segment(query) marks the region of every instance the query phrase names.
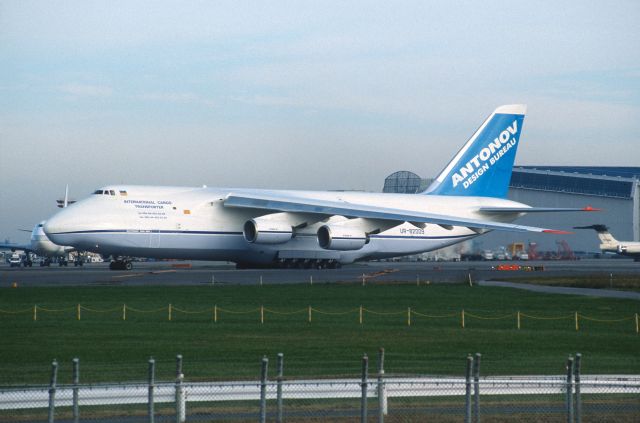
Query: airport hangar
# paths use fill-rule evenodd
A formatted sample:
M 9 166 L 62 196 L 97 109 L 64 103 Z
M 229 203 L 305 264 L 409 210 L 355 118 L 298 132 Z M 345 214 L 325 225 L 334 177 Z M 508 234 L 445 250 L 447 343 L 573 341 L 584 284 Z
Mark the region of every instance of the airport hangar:
M 594 230 L 573 230 L 573 226 L 586 226 L 598 223 L 607 225 L 615 239 L 626 241 L 640 241 L 640 167 L 568 166 L 514 166 L 508 198 L 531 206 L 542 207 L 579 207 L 592 206 L 603 211 L 590 213 L 553 213 L 531 214 L 518 219 L 518 223 L 534 226 L 573 231 L 570 235 L 524 234 L 496 231 L 477 238 L 474 249 L 491 249 L 517 242 L 529 243 L 536 242 L 539 251 L 556 251 L 558 247 L 557 242 L 565 240 L 575 252 L 599 253 L 599 241 Z M 382 192 L 417 193 L 424 191 L 431 181 L 408 171 L 400 171 L 387 176 Z

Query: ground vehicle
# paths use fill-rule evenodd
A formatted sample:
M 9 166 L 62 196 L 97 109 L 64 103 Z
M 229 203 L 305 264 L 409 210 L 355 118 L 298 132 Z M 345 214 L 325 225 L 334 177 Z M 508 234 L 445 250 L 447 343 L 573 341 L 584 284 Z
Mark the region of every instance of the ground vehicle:
M 493 251 L 489 250 L 483 250 L 481 253 L 482 260 L 494 260 L 494 256 Z
M 22 260 L 19 254 L 18 253 L 14 253 L 10 256 L 9 261 L 10 267 L 20 267 L 22 263 Z

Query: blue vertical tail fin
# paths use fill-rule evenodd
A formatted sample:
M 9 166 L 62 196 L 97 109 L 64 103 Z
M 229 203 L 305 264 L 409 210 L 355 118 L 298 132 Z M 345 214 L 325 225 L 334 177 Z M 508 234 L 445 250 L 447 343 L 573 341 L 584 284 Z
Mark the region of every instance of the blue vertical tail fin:
M 484 122 L 480 127 L 459 151 L 423 194 L 433 195 L 476 196 L 505 198 L 507 194 L 526 109 L 526 105 L 505 105 L 497 108 Z

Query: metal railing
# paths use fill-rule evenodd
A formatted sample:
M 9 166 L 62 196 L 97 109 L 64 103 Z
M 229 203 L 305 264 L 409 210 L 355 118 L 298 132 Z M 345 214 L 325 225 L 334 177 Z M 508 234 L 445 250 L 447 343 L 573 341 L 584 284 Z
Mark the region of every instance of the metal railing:
M 285 379 L 283 375 L 283 354 L 278 354 L 276 380 L 268 380 L 268 360 L 265 356 L 261 362 L 261 377 L 259 381 L 203 382 L 185 382 L 182 372 L 182 356 L 176 358 L 176 380 L 169 382 L 155 381 L 155 362 L 152 358 L 148 364 L 149 373 L 147 382 L 107 384 L 79 384 L 79 360 L 74 360 L 73 384 L 61 385 L 57 382 L 58 362 L 52 362 L 51 384 L 46 386 L 10 387 L 0 388 L 0 421 L 74 421 L 149 421 L 269 421 L 378 421 L 440 421 L 463 420 L 467 423 L 484 421 L 555 421 L 568 423 L 593 421 L 640 422 L 640 376 L 580 375 L 580 355 L 568 358 L 566 375 L 549 376 L 516 376 L 484 377 L 480 376 L 480 354 L 467 357 L 465 377 L 408 376 L 386 375 L 384 371 L 384 350 L 378 356 L 377 374 L 369 375 L 369 357 L 363 357 L 361 377 L 333 379 L 299 380 Z

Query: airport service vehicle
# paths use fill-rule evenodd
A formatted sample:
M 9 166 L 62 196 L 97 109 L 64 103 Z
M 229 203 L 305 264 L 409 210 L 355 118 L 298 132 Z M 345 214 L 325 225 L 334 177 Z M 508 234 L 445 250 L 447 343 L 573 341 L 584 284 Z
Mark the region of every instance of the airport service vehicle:
M 482 250 L 481 253 L 482 260 L 488 260 L 486 261 L 494 260 L 494 255 L 493 251 L 489 250 Z
M 11 255 L 9 259 L 9 263 L 10 267 L 20 267 L 22 263 L 22 260 L 19 254 L 15 253 Z
M 574 227 L 574 229 L 592 229 L 596 231 L 601 243 L 600 246 L 601 251 L 605 253 L 616 253 L 624 256 L 628 256 L 634 258 L 634 261 L 640 261 L 640 242 L 630 241 L 619 241 L 612 236 L 607 226 L 603 224 L 594 224 L 594 225 L 579 227 Z
M 112 185 L 98 189 L 91 196 L 63 209 L 45 223 L 45 232 L 53 242 L 113 257 L 110 269 L 131 269 L 131 257 L 138 257 L 233 261 L 240 267 L 274 266 L 291 267 L 333 267 L 365 259 L 380 259 L 414 254 L 438 249 L 470 239 L 492 230 L 561 233 L 566 232 L 509 223 L 528 212 L 577 211 L 586 209 L 563 209 L 535 208 L 506 199 L 512 168 L 522 129 L 526 105 L 506 105 L 496 109 L 463 146 L 425 192 L 418 194 L 301 191 L 281 190 Z

